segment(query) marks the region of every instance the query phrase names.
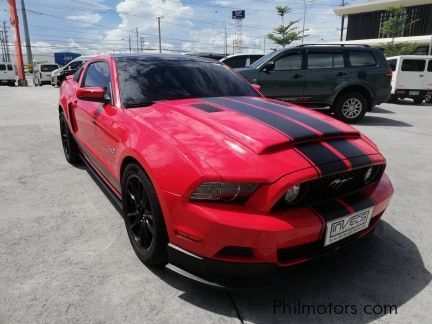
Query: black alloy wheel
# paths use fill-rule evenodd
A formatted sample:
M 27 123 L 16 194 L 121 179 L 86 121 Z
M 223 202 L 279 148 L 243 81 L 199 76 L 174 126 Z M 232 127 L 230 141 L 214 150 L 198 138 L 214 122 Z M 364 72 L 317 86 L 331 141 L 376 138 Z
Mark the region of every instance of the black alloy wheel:
M 64 115 L 63 110 L 59 115 L 60 132 L 63 150 L 66 159 L 69 163 L 74 164 L 80 161 L 79 153 L 77 145 L 70 131 Z
M 162 211 L 154 188 L 150 180 L 144 171 L 137 164 L 129 164 L 123 173 L 122 182 L 122 202 L 124 218 L 127 231 L 130 241 L 137 255 L 142 262 L 147 265 L 159 265 L 167 263 L 167 251 L 168 237 Z

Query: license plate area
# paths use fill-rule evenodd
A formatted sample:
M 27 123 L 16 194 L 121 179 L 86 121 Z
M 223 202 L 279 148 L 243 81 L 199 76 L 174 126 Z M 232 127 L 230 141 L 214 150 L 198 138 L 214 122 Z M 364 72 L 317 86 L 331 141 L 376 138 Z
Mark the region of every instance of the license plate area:
M 327 246 L 348 237 L 365 229 L 369 226 L 372 217 L 373 211 L 373 207 L 365 209 L 331 221 L 327 222 L 326 227 L 326 232 L 325 237 L 324 246 Z
M 419 95 L 419 91 L 409 91 L 409 95 Z

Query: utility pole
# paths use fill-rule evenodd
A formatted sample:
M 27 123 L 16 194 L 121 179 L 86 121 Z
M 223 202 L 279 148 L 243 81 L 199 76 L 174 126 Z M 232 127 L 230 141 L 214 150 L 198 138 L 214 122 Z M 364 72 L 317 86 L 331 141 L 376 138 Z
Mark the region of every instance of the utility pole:
M 32 68 L 33 66 L 33 62 L 31 45 L 29 32 L 26 14 L 25 4 L 24 0 L 21 0 L 21 6 L 23 22 L 25 38 L 26 45 L 27 61 L 28 66 Z
M 9 50 L 8 39 L 7 32 L 6 21 L 4 21 L 3 24 L 3 30 L 4 36 L 3 36 L 5 51 L 5 61 L 10 62 L 10 55 Z
M 228 51 L 227 48 L 227 18 L 225 18 L 225 31 L 224 46 L 225 55 L 229 54 L 226 52 Z
M 266 51 L 266 38 L 268 37 L 264 36 L 264 40 L 263 44 L 264 44 L 263 52 L 265 55 Z
M 162 49 L 161 36 L 161 26 L 160 21 L 165 17 L 161 16 L 157 16 L 158 25 L 158 29 L 159 43 L 159 53 L 162 53 Z
M 342 14 L 341 21 L 341 28 L 340 41 L 343 41 L 344 28 L 345 16 L 346 15 Z M 345 4 L 345 1 L 343 0 L 342 1 L 342 8 Z
M 23 59 L 22 53 L 20 36 L 18 19 L 16 3 L 16 0 L 8 0 L 10 15 L 12 28 L 14 32 L 14 43 L 15 49 L 16 63 L 18 71 L 18 86 L 28 86 L 27 81 L 25 77 Z
M 139 52 L 139 38 L 138 27 L 136 27 L 136 47 L 138 54 Z
M 2 52 L 2 61 L 6 62 L 6 56 L 4 43 L 3 36 L 3 32 L 4 31 L 0 30 L 0 44 Z
M 131 36 L 129 35 L 128 39 L 129 37 L 129 52 L 130 54 L 132 50 L 131 45 Z
M 144 51 L 145 38 L 144 37 L 140 37 L 140 47 L 142 54 Z

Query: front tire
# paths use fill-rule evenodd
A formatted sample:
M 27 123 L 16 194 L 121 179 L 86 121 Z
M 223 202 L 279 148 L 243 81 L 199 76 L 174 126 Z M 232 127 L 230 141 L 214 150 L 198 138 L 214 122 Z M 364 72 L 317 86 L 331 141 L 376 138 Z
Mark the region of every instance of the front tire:
M 167 254 L 168 236 L 163 215 L 156 192 L 152 183 L 144 171 L 137 164 L 129 164 L 123 173 L 122 182 L 122 199 L 124 219 L 129 238 L 135 252 L 140 260 L 147 265 L 162 265 L 167 263 Z
M 333 109 L 336 117 L 341 120 L 347 123 L 355 123 L 361 120 L 364 116 L 367 110 L 368 103 L 366 99 L 362 94 L 355 92 L 347 92 L 339 96 L 336 101 Z
M 66 160 L 70 163 L 73 164 L 79 163 L 81 159 L 80 159 L 78 147 L 69 128 L 63 110 L 59 115 L 60 131 L 63 149 Z
M 417 98 L 413 98 L 414 104 L 417 105 L 421 105 L 423 102 L 424 98 L 422 97 L 415 97 Z

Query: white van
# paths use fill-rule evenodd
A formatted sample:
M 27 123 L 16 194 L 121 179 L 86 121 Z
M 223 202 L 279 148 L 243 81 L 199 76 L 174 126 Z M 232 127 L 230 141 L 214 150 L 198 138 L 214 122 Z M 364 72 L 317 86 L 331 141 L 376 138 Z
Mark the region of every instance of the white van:
M 403 55 L 401 56 L 388 57 L 387 60 L 393 72 L 392 81 L 391 80 L 392 89 L 391 93 L 392 99 L 403 98 L 412 98 L 415 104 L 421 104 L 426 97 L 432 95 L 432 56 L 420 55 Z
M 50 84 L 51 82 L 51 72 L 57 69 L 59 69 L 59 65 L 55 64 L 38 64 L 34 67 L 33 72 L 33 84 L 36 86 L 41 86 L 44 84 Z
M 0 84 L 6 84 L 12 86 L 14 86 L 16 81 L 16 72 L 15 68 L 13 64 L 9 62 L 0 62 Z

